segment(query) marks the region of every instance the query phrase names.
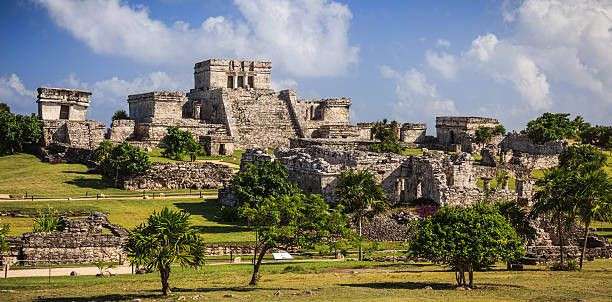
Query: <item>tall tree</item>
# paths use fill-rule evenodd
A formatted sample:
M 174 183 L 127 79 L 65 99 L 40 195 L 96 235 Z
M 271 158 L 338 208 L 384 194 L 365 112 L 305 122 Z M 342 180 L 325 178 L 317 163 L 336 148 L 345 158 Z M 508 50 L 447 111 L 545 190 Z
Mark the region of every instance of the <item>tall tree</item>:
M 10 230 L 10 225 L 8 224 L 0 224 L 0 256 L 3 257 L 4 252 L 8 251 L 9 249 L 9 243 L 7 239 L 8 234 Z
M 319 195 L 292 194 L 294 195 L 269 196 L 257 204 L 243 203 L 239 209 L 240 217 L 256 230 L 256 258 L 253 265 L 253 273 L 249 285 L 256 285 L 259 278 L 259 270 L 265 255 L 268 251 L 277 248 L 287 249 L 296 246 L 303 248 L 313 247 L 315 243 L 330 241 L 348 234 L 347 222 L 345 216 L 338 210 L 330 210 L 326 201 Z
M 4 155 L 13 154 L 17 152 L 21 152 L 27 149 L 26 147 L 37 144 L 39 142 L 42 135 L 42 128 L 39 120 L 33 115 L 28 116 L 12 114 L 10 111 L 0 110 L 0 155 Z
M 474 271 L 485 268 L 500 260 L 512 261 L 521 257 L 524 252 L 522 242 L 515 231 L 509 223 L 493 206 L 482 203 L 467 207 L 456 207 L 446 206 L 442 208 L 432 216 L 419 222 L 416 234 L 409 247 L 409 253 L 413 256 L 448 265 L 455 271 L 457 285 L 470 288 L 474 287 L 473 276 Z M 465 273 L 469 274 L 466 280 Z
M 530 139 L 537 143 L 544 143 L 550 141 L 577 137 L 578 133 L 578 128 L 582 126 L 582 120 L 578 119 L 573 121 L 569 118 L 570 114 L 566 113 L 551 113 L 547 112 L 534 120 L 528 122 L 526 129 L 524 131 Z
M 160 273 L 162 295 L 167 295 L 170 291 L 169 279 L 171 271 L 171 265 L 178 262 L 180 265 L 198 268 L 204 265 L 205 249 L 204 243 L 197 231 L 189 222 L 189 214 L 182 211 L 174 211 L 164 207 L 159 213 L 155 212 L 142 224 L 130 233 L 126 248 L 129 256 L 132 260 L 133 264 L 145 267 L 152 270 L 156 268 Z
M 560 255 L 560 267 L 565 268 L 565 242 L 566 232 L 571 224 L 575 221 L 576 215 L 576 207 L 575 202 L 567 197 L 572 195 L 572 190 L 573 184 L 577 181 L 576 174 L 572 173 L 565 169 L 559 168 L 555 168 L 546 173 L 544 177 L 536 182 L 537 190 L 534 196 L 534 203 L 531 211 L 530 216 L 534 217 L 549 216 L 556 225 L 557 235 L 559 239 Z
M 337 203 L 343 206 L 345 212 L 352 215 L 358 226 L 359 238 L 359 260 L 363 260 L 362 243 L 362 223 L 364 218 L 372 215 L 383 210 L 386 205 L 385 201 L 386 197 L 381 185 L 376 180 L 374 174 L 367 170 L 346 170 L 339 175 L 335 193 Z
M 612 217 L 612 205 L 610 199 L 610 195 L 612 191 L 610 178 L 603 169 L 606 162 L 606 155 L 594 146 L 577 144 L 569 147 L 559 156 L 559 168 L 565 171 L 564 173 L 571 174 L 572 181 L 566 184 L 565 189 L 567 193 L 565 197 L 570 203 L 574 204 L 578 217 L 584 226 L 584 239 L 580 259 L 580 269 L 582 269 L 583 261 L 586 250 L 590 225 L 594 219 L 607 219 Z
M 399 134 L 399 124 L 395 121 L 388 122 L 385 118 L 382 122 L 376 122 L 372 129 L 372 134 L 373 138 L 380 141 L 369 146 L 370 151 L 380 153 L 387 152 L 399 154 L 404 149 L 399 142 L 398 132 Z

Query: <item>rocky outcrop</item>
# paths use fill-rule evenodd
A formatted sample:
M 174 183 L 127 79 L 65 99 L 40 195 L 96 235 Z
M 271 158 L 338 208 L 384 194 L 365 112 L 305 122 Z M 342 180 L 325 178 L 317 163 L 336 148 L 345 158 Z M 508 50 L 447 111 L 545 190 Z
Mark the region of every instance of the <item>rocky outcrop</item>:
M 148 171 L 143 174 L 126 179 L 123 183 L 123 189 L 132 190 L 144 189 L 148 190 L 153 189 L 183 189 L 187 188 L 196 189 L 209 189 L 220 188 L 231 179 L 233 172 L 231 168 L 225 165 L 207 162 L 183 162 L 178 163 L 162 163 L 154 164 Z

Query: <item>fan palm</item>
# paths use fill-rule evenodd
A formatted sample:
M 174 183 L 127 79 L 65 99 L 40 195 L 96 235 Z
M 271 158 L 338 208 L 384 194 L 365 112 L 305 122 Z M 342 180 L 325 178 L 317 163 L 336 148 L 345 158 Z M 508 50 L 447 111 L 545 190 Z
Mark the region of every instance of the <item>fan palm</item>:
M 178 263 L 183 266 L 200 267 L 204 264 L 204 244 L 198 233 L 190 224 L 189 219 L 190 215 L 182 211 L 175 211 L 165 208 L 158 213 L 154 212 L 147 221 L 131 232 L 126 248 L 133 264 L 144 267 L 150 270 L 157 269 L 160 273 L 163 296 L 170 292 L 169 285 L 169 279 L 172 263 Z

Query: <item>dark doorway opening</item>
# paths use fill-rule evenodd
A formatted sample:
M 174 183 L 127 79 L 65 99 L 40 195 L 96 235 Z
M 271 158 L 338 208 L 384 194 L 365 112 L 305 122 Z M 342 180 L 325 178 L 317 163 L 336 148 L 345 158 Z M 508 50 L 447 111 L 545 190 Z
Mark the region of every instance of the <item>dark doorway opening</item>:
M 228 76 L 227 83 L 227 88 L 234 88 L 233 85 L 234 77 L 232 76 Z
M 67 105 L 61 105 L 60 108 L 60 119 L 68 120 L 69 118 L 70 107 Z

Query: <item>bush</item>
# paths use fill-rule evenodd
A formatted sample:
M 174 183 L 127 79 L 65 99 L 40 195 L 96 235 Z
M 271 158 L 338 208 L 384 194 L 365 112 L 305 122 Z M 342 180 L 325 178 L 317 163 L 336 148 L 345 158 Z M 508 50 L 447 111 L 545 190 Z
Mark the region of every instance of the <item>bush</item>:
M 118 120 L 122 120 L 129 119 L 129 117 L 125 110 L 118 110 L 113 114 L 112 119 L 113 121 Z
M 148 154 L 140 149 L 125 142 L 112 148 L 105 158 L 99 163 L 99 167 L 102 174 L 106 179 L 113 180 L 116 186 L 119 181 L 126 178 L 144 173 L 149 169 L 151 165 Z M 106 149 L 106 145 L 101 147 Z
M 185 154 L 189 154 L 193 162 L 197 154 L 201 149 L 201 147 L 190 132 L 185 131 L 181 130 L 177 127 L 167 127 L 167 135 L 163 138 L 161 142 L 165 149 L 162 154 L 165 157 L 171 158 L 177 160 L 181 160 Z
M 50 208 L 46 208 L 46 209 L 39 211 L 37 216 L 34 220 L 33 232 L 37 233 L 40 232 L 49 232 L 60 231 L 65 227 L 62 223 L 56 210 Z
M 589 127 L 583 130 L 580 134 L 581 142 L 584 144 L 588 144 L 602 148 L 608 149 L 612 148 L 612 144 L 610 140 L 612 133 L 612 126 L 595 126 L 593 127 Z
M 505 127 L 502 125 L 498 125 L 492 128 L 490 127 L 480 127 L 476 129 L 475 134 L 475 139 L 474 139 L 476 143 L 486 143 L 490 142 L 493 137 L 496 136 L 500 135 L 504 135 L 506 131 Z
M 400 154 L 403 149 L 399 141 L 397 134 L 399 127 L 398 123 L 395 121 L 388 123 L 386 119 L 381 122 L 377 122 L 372 129 L 372 134 L 374 139 L 378 140 L 381 142 L 370 145 L 369 150 L 373 152 L 382 153 L 386 152 Z
M 8 155 L 24 151 L 28 147 L 39 143 L 42 136 L 42 127 L 40 122 L 36 116 L 32 115 L 28 116 L 11 114 L 10 110 L 0 110 L 0 155 Z

